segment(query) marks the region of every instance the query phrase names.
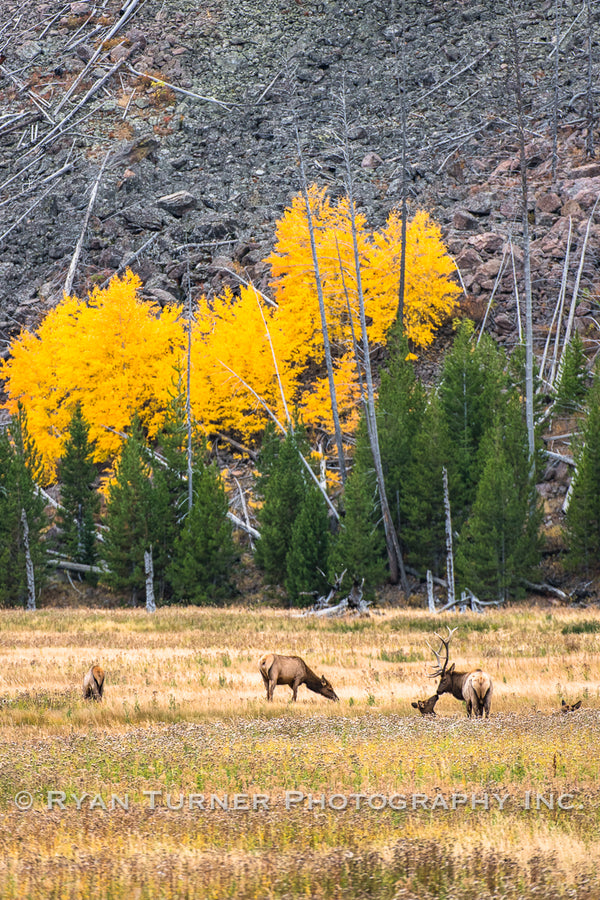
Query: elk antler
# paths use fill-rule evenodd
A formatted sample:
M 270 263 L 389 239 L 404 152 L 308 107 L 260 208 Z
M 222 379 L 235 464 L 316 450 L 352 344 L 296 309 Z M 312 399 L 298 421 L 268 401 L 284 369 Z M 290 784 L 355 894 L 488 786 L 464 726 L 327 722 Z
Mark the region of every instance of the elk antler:
M 436 658 L 437 666 L 432 667 L 434 671 L 428 674 L 428 677 L 442 677 L 444 676 L 449 659 L 449 643 L 457 628 L 451 629 L 447 625 L 448 631 L 448 635 L 446 639 L 442 638 L 439 634 L 434 633 L 436 637 L 440 640 L 440 646 L 439 651 L 435 651 L 427 641 L 427 645 Z M 442 647 L 445 649 L 445 658 L 442 664 L 441 660 Z

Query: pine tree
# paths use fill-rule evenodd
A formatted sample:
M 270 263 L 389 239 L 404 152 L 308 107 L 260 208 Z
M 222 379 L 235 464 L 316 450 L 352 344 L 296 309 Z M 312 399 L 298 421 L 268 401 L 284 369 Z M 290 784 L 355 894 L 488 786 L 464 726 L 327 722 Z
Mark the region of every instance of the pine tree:
M 382 374 L 377 407 L 377 413 L 382 463 L 387 493 L 395 526 L 404 538 L 400 512 L 404 502 L 408 472 L 413 456 L 416 436 L 421 426 L 426 405 L 426 394 L 422 384 L 415 376 L 412 362 L 408 359 L 409 351 L 407 339 L 403 336 L 391 340 L 391 355 L 388 368 Z
M 104 546 L 105 560 L 110 571 L 107 581 L 115 590 L 130 591 L 135 603 L 139 593 L 145 593 L 144 551 L 156 548 L 158 525 L 166 513 L 165 502 L 164 481 L 159 474 L 155 490 L 149 458 L 138 421 L 134 420 L 131 433 L 123 448 L 117 469 L 116 479 L 110 486 L 106 514 L 107 533 Z M 155 576 L 160 577 L 160 573 L 155 566 Z
M 292 543 L 292 532 L 294 524 L 307 493 L 307 474 L 299 454 L 302 438 L 301 434 L 290 431 L 280 443 L 279 451 L 275 457 L 273 446 L 269 450 L 268 472 L 264 488 L 264 502 L 259 514 L 261 536 L 256 545 L 255 559 L 260 568 L 264 570 L 266 578 L 273 584 L 281 584 L 285 580 L 287 555 Z
M 498 411 L 496 424 L 485 440 L 483 470 L 472 511 L 460 534 L 456 555 L 457 569 L 461 583 L 483 599 L 505 600 L 523 594 L 522 579 L 529 578 L 540 557 L 540 538 L 541 510 L 535 486 L 535 469 L 530 464 L 527 428 L 522 403 L 514 394 L 506 404 L 505 408 Z
M 413 456 L 406 473 L 401 512 L 403 517 L 402 534 L 408 563 L 423 573 L 429 568 L 435 575 L 441 575 L 445 572 L 446 560 L 445 517 L 442 468 L 446 466 L 449 471 L 450 494 L 456 482 L 456 469 L 451 466 L 448 459 L 449 440 L 446 423 L 439 399 L 434 392 L 423 416 L 421 427 L 414 441 Z
M 381 529 L 378 524 L 379 512 L 376 483 L 373 471 L 367 468 L 355 459 L 355 465 L 346 483 L 343 498 L 343 506 L 344 514 L 341 520 L 340 528 L 334 540 L 330 557 L 330 573 L 332 577 L 346 571 L 342 589 L 349 590 L 355 580 L 360 583 L 365 578 L 364 590 L 366 597 L 372 596 L 375 588 L 385 580 L 387 570 L 385 540 Z
M 286 557 L 286 571 L 285 586 L 291 602 L 302 603 L 303 595 L 318 595 L 324 591 L 327 582 L 322 572 L 327 570 L 329 539 L 329 526 L 327 506 L 320 491 L 314 485 L 309 485 L 304 500 L 292 527 L 290 545 Z M 304 601 L 310 598 L 304 596 Z
M 441 376 L 439 392 L 447 430 L 450 440 L 448 448 L 450 480 L 450 491 L 454 521 L 458 529 L 467 516 L 474 500 L 482 468 L 479 450 L 481 443 L 494 421 L 494 412 L 499 404 L 505 380 L 503 375 L 504 357 L 492 339 L 484 334 L 478 345 L 473 339 L 473 325 L 466 319 L 460 326 L 451 349 L 444 359 Z
M 7 430 L 0 434 L 0 606 L 28 605 L 30 600 L 26 565 L 31 561 L 35 590 L 38 595 L 43 585 L 46 561 L 46 548 L 41 536 L 45 524 L 44 513 L 45 504 L 36 490 L 34 474 L 40 474 L 40 460 L 27 428 L 27 419 L 20 405 Z
M 78 401 L 73 412 L 62 456 L 58 465 L 59 479 L 61 483 L 61 506 L 57 519 L 68 554 L 73 560 L 90 565 L 94 564 L 97 557 L 95 524 L 94 519 L 99 510 L 100 502 L 94 486 L 97 473 L 93 460 L 93 445 L 89 439 L 89 427 L 82 413 L 81 405 Z
M 573 568 L 582 565 L 588 573 L 597 570 L 600 559 L 600 382 L 597 375 L 588 399 L 588 412 L 583 431 L 582 440 L 577 456 L 576 468 L 573 480 L 571 496 L 566 518 L 566 534 L 568 545 L 568 563 Z
M 556 395 L 555 409 L 557 413 L 572 413 L 579 410 L 584 401 L 588 391 L 588 382 L 587 360 L 584 352 L 583 343 L 579 333 L 575 331 L 566 349 L 563 359 Z
M 167 577 L 177 599 L 195 604 L 209 604 L 225 599 L 231 592 L 231 572 L 237 553 L 233 540 L 231 523 L 227 517 L 228 503 L 223 484 L 217 466 L 199 461 L 194 469 L 193 476 L 194 493 L 192 507 L 185 517 L 179 536 L 175 540 L 172 560 L 167 571 Z

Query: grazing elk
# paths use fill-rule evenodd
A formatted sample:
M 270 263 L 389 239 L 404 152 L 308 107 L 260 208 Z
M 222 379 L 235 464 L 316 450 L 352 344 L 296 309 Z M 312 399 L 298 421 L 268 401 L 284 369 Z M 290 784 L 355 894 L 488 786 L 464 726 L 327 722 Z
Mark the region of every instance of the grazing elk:
M 581 707 L 582 703 L 582 699 L 573 704 L 567 704 L 563 699 L 561 703 L 561 712 L 564 713 L 571 712 L 577 710 Z
M 489 717 L 490 707 L 493 690 L 492 680 L 488 674 L 480 669 L 473 670 L 468 672 L 456 672 L 454 663 L 448 669 L 449 651 L 449 642 L 456 629 L 450 630 L 449 627 L 447 640 L 436 634 L 441 643 L 439 651 L 435 651 L 430 647 L 436 659 L 437 663 L 429 677 L 441 677 L 436 692 L 438 696 L 444 693 L 451 693 L 456 699 L 465 701 L 466 705 L 467 716 L 485 717 Z M 445 649 L 445 659 L 441 661 L 442 649 Z
M 267 693 L 267 700 L 272 700 L 274 688 L 278 685 L 288 685 L 292 691 L 292 700 L 296 702 L 298 688 L 301 684 L 305 684 L 309 690 L 335 701 L 339 700 L 331 684 L 324 676 L 318 677 L 299 656 L 283 656 L 272 653 L 265 653 L 259 661 L 259 668 Z
M 420 700 L 411 703 L 413 708 L 419 709 L 421 716 L 431 716 L 435 717 L 436 715 L 434 708 L 439 698 L 437 693 L 426 700 Z
M 96 665 L 92 665 L 84 677 L 83 682 L 83 695 L 84 699 L 93 699 L 97 701 L 101 701 L 103 693 L 104 682 L 105 674 L 103 669 Z

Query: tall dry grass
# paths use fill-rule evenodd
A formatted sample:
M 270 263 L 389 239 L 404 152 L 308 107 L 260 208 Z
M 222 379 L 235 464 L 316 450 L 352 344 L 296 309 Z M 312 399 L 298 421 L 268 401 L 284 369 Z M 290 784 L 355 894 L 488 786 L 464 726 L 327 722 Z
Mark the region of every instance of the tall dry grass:
M 204 897 L 426 898 L 567 897 L 600 896 L 598 832 L 600 802 L 598 744 L 600 717 L 598 644 L 600 617 L 594 613 L 519 609 L 441 619 L 420 612 L 394 611 L 364 619 L 321 622 L 274 610 L 170 609 L 149 617 L 143 612 L 80 610 L 0 613 L 0 896 L 5 897 L 107 898 Z M 490 721 L 467 720 L 461 704 L 446 695 L 438 703 L 436 720 L 421 719 L 409 703 L 433 692 L 426 641 L 447 624 L 458 627 L 451 646 L 456 665 L 485 666 L 496 682 Z M 273 704 L 267 704 L 256 660 L 266 650 L 298 654 L 331 680 L 341 700 L 337 705 L 300 688 L 298 704 L 289 703 L 290 689 L 278 686 Z M 189 809 L 191 795 L 267 795 L 268 810 Z M 358 794 L 405 797 L 408 809 L 372 809 L 367 803 L 335 812 L 327 803 L 333 795 L 349 797 Z M 81 678 L 93 661 L 107 669 L 105 701 L 100 705 L 81 700 Z M 316 797 L 313 810 L 304 802 L 286 811 L 286 790 Z M 584 699 L 583 710 L 566 716 L 557 712 L 562 699 Z M 33 808 L 20 811 L 14 802 L 18 790 L 30 793 Z M 64 807 L 48 808 L 48 791 L 65 793 Z M 129 800 L 129 809 L 111 808 L 111 795 Z M 411 807 L 413 794 L 427 797 L 426 806 Z M 161 791 L 152 810 L 147 791 Z M 568 794 L 567 809 L 558 809 L 557 798 Z M 452 795 L 469 798 L 452 809 Z M 494 795 L 509 797 L 500 810 Z

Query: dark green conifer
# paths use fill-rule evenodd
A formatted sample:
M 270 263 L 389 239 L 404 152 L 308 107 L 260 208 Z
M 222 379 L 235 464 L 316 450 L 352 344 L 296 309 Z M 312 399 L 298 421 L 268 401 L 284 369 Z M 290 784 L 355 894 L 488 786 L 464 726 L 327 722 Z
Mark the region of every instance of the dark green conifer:
M 445 514 L 442 470 L 445 465 L 449 472 L 449 483 L 451 496 L 456 477 L 456 470 L 450 463 L 448 457 L 449 440 L 446 423 L 438 396 L 434 391 L 425 411 L 419 431 L 414 441 L 413 457 L 405 474 L 405 486 L 402 507 L 402 536 L 408 564 L 419 570 L 423 574 L 429 569 L 437 576 L 444 575 L 446 564 Z
M 173 557 L 167 571 L 167 578 L 172 587 L 174 599 L 195 604 L 208 604 L 221 601 L 231 594 L 232 566 L 238 554 L 233 540 L 231 523 L 227 517 L 228 503 L 223 484 L 216 464 L 209 465 L 198 459 L 193 472 L 193 506 L 186 514 L 179 534 L 174 543 Z
M 587 360 L 584 352 L 583 343 L 579 333 L 575 331 L 572 338 L 567 347 L 564 354 L 556 396 L 555 409 L 557 413 L 573 413 L 580 409 L 585 400 L 588 390 L 588 377 Z
M 330 573 L 332 577 L 346 571 L 342 591 L 349 591 L 354 581 L 360 582 L 365 579 L 364 589 L 366 597 L 373 596 L 374 589 L 385 580 L 387 572 L 385 538 L 378 522 L 380 515 L 376 482 L 373 470 L 365 467 L 357 460 L 346 482 L 343 498 L 343 514 L 338 531 L 334 538 L 330 559 Z
M 29 601 L 26 562 L 25 521 L 27 530 L 27 540 L 33 571 L 36 596 L 41 589 L 45 577 L 46 549 L 42 536 L 45 521 L 44 514 L 45 504 L 36 489 L 34 474 L 40 476 L 41 468 L 39 456 L 28 433 L 26 415 L 20 407 L 6 430 L 0 433 L 0 606 L 26 605 Z
M 145 591 L 145 576 L 144 553 L 152 548 L 154 554 L 156 538 L 156 522 L 165 511 L 161 508 L 165 500 L 161 485 L 161 501 L 157 503 L 153 488 L 149 458 L 139 423 L 134 421 L 130 435 L 124 443 L 117 469 L 115 481 L 110 485 L 106 513 L 107 532 L 104 544 L 104 557 L 109 570 L 108 583 L 117 590 L 130 592 L 134 603 Z
M 576 469 L 573 478 L 571 495 L 566 517 L 566 534 L 568 545 L 568 562 L 571 567 L 583 566 L 588 574 L 597 571 L 600 565 L 600 381 L 596 375 L 588 400 L 588 411 L 583 430 L 581 442 L 576 458 Z
M 286 557 L 286 570 L 285 585 L 290 602 L 299 604 L 311 602 L 326 589 L 326 578 L 322 573 L 327 570 L 329 539 L 329 524 L 327 507 L 321 492 L 313 485 L 308 485 L 301 507 L 292 526 L 291 541 Z
M 100 501 L 94 486 L 97 474 L 93 459 L 93 446 L 89 439 L 89 427 L 82 413 L 81 404 L 77 403 L 73 412 L 64 446 L 63 453 L 58 465 L 58 474 L 61 485 L 61 506 L 57 518 L 67 552 L 73 560 L 90 565 L 94 564 L 97 558 L 95 517 L 99 511 Z
M 274 584 L 282 584 L 286 576 L 286 561 L 288 552 L 291 546 L 293 525 L 300 511 L 307 493 L 307 480 L 309 476 L 300 457 L 299 453 L 302 436 L 290 430 L 280 442 L 278 453 L 274 453 L 275 447 L 269 447 L 268 471 L 265 476 L 264 487 L 264 502 L 259 514 L 261 538 L 256 542 L 255 557 L 257 563 L 264 571 L 267 580 Z
M 484 334 L 479 343 L 474 340 L 472 323 L 465 319 L 459 327 L 451 349 L 445 358 L 442 369 L 439 393 L 449 439 L 448 447 L 450 492 L 453 519 L 458 529 L 466 517 L 474 500 L 482 468 L 482 463 L 479 451 L 481 443 L 494 421 L 495 411 L 499 403 L 505 380 L 503 375 L 504 355 L 491 338 Z
M 475 500 L 471 513 L 460 534 L 456 556 L 457 570 L 461 584 L 471 589 L 481 600 L 504 600 L 524 594 L 523 579 L 530 578 L 540 559 L 540 538 L 541 510 L 535 484 L 535 467 L 529 462 L 527 431 L 522 404 L 516 395 L 512 395 L 498 412 L 495 426 L 486 438 L 482 451 L 483 469 Z

